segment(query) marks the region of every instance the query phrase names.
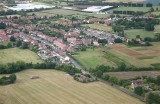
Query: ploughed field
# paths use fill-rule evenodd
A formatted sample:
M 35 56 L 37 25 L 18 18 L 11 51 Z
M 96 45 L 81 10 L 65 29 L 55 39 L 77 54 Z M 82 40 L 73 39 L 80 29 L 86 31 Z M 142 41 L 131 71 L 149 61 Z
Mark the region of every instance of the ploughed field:
M 113 104 L 144 104 L 144 103 L 135 98 L 132 97 L 116 89 L 115 89 L 109 85 L 105 84 L 101 82 L 95 82 L 86 84 L 75 81 L 72 77 L 67 74 L 66 73 L 53 70 L 40 70 L 31 69 L 16 73 L 17 77 L 17 80 L 15 84 L 13 84 L 5 86 L 0 86 L 0 104 L 52 104 L 108 104 L 106 103 Z M 31 79 L 29 78 L 36 75 L 40 76 L 39 77 L 38 79 Z

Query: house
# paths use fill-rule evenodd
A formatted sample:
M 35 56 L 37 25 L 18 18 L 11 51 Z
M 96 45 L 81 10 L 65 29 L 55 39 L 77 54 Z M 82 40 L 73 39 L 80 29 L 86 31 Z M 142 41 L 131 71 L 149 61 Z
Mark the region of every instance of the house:
M 5 31 L 4 30 L 0 30 L 0 42 L 4 41 L 8 41 L 9 40 L 8 36 L 7 36 Z
M 93 41 L 93 45 L 98 46 L 99 46 L 99 43 L 97 41 Z
M 71 43 L 72 44 L 76 43 L 76 38 L 72 37 L 73 38 L 67 38 L 67 42 Z
M 133 88 L 133 89 L 139 86 L 142 86 L 143 84 L 143 80 L 139 79 L 140 80 L 133 80 L 132 79 L 131 88 Z
M 53 43 L 54 45 L 63 51 L 66 51 L 68 47 L 62 42 L 58 40 L 55 40 Z

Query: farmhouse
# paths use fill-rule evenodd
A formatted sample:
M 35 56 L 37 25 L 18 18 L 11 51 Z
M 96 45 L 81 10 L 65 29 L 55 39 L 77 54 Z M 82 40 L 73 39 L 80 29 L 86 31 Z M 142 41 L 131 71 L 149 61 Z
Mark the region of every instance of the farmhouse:
M 134 88 L 142 85 L 143 83 L 143 81 L 141 80 L 133 80 L 131 84 L 131 88 L 133 88 L 134 90 Z

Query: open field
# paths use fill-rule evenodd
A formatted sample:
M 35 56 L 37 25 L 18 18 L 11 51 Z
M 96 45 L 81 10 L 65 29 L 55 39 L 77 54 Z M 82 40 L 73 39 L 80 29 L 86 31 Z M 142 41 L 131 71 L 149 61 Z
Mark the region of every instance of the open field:
M 146 31 L 143 29 L 132 29 L 130 30 L 126 30 L 124 31 L 125 35 L 125 37 L 132 39 L 135 39 L 136 37 L 136 35 L 140 35 L 141 38 L 149 37 L 153 38 L 155 33 L 151 31 Z
M 109 46 L 109 50 L 108 51 L 120 58 L 129 63 L 132 65 L 140 67 L 145 67 L 152 66 L 150 65 L 156 63 L 160 62 L 160 49 L 159 47 L 160 43 L 158 42 L 152 43 L 153 45 L 154 46 L 146 47 L 128 47 L 124 45 L 120 44 L 113 45 Z
M 37 63 L 44 62 L 39 58 L 41 57 L 37 56 L 37 54 L 29 50 L 25 50 L 16 48 L 12 48 L 8 49 L 4 49 L 2 50 L 1 48 L 0 53 L 0 63 L 6 63 L 20 61 L 28 62 Z
M 86 84 L 75 81 L 71 76 L 62 72 L 51 70 L 37 70 L 29 69 L 31 70 L 27 70 L 17 73 L 17 80 L 15 84 L 13 84 L 5 86 L 0 86 L 0 103 L 5 104 L 76 104 L 108 104 L 106 103 L 113 104 L 144 104 L 144 103 L 135 98 L 132 97 L 116 89 L 109 85 L 105 84 L 101 82 L 95 82 Z M 30 77 L 35 75 L 39 75 L 40 79 L 30 79 Z
M 79 52 L 78 55 L 73 55 L 74 58 L 83 66 L 88 69 L 90 68 L 94 68 L 98 65 L 106 65 L 110 66 L 115 67 L 123 62 L 127 64 L 125 65 L 132 65 L 138 67 L 143 67 L 160 66 L 160 42 L 155 42 L 154 41 L 153 46 L 145 47 L 127 47 L 127 46 L 123 44 L 119 44 L 109 45 L 106 47 L 95 48 L 94 50 L 92 49 L 88 49 L 88 50 L 83 52 Z
M 142 2 L 147 0 L 104 0 L 107 2 Z
M 127 11 L 140 11 L 145 12 L 150 11 L 150 7 L 119 7 L 112 10 L 114 10 Z
M 105 65 L 114 66 L 116 65 L 114 63 L 110 61 L 105 58 L 104 58 L 103 54 L 104 56 L 104 52 L 101 52 L 103 51 L 99 48 L 95 49 L 94 50 L 92 49 L 87 49 L 87 51 L 81 52 L 78 53 L 78 55 L 74 55 L 73 57 L 86 68 L 89 69 L 90 68 L 94 68 L 98 65 L 103 65 L 101 64 Z
M 82 16 L 83 15 L 90 16 L 94 16 L 100 18 L 105 18 L 111 15 L 107 14 L 97 14 L 89 13 L 78 11 L 69 10 L 61 9 L 52 9 L 50 10 L 45 10 L 37 12 L 31 12 L 27 14 L 31 14 L 35 13 L 37 15 L 41 15 L 39 16 L 44 15 L 52 15 L 50 16 L 54 15 L 53 16 L 57 14 L 64 15 L 78 15 Z
M 142 76 L 146 76 L 150 77 L 155 78 L 159 75 L 160 75 L 160 71 L 130 71 L 128 72 L 107 72 L 106 75 L 108 75 L 116 77 L 119 79 L 130 79 L 135 78 L 139 76 L 142 77 Z
M 112 31 L 112 27 L 105 24 L 84 24 L 81 26 L 89 27 L 95 29 L 101 30 L 109 32 Z

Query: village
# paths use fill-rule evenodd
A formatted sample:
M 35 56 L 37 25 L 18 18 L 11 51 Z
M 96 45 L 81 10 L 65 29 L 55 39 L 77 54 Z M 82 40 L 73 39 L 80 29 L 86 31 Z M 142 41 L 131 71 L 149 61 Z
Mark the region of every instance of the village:
M 52 28 L 46 24 L 28 24 L 20 25 L 16 23 L 17 21 L 22 20 L 28 20 L 26 21 L 32 20 L 36 18 L 41 20 L 45 19 L 46 20 L 51 18 L 52 17 L 42 16 L 33 16 L 23 17 L 23 16 L 15 19 L 12 17 L 1 19 L 0 22 L 4 23 L 8 26 L 5 30 L 1 30 L 0 35 L 1 41 L 7 41 L 12 36 L 18 40 L 29 43 L 32 46 L 37 46 L 39 47 L 36 53 L 40 56 L 43 60 L 52 62 L 70 64 L 70 60 L 69 56 L 67 56 L 66 52 L 74 52 L 81 46 L 88 47 L 86 46 L 92 45 L 97 47 L 101 44 L 97 42 L 100 38 L 100 40 L 105 39 L 109 45 L 114 43 L 114 39 L 121 38 L 119 39 L 124 39 L 124 38 L 111 33 L 94 29 L 82 27 L 72 27 L 72 25 L 77 24 L 94 23 L 98 23 L 103 22 L 107 24 L 112 22 L 112 20 L 107 18 L 105 19 L 92 18 L 87 20 L 79 20 L 63 22 L 52 22 L 51 25 L 62 26 L 68 26 L 70 27 L 68 31 L 67 32 L 61 29 L 53 28 Z M 53 37 L 43 33 L 41 30 L 48 30 L 54 33 L 55 32 L 59 34 L 61 36 L 56 37 L 56 36 Z

